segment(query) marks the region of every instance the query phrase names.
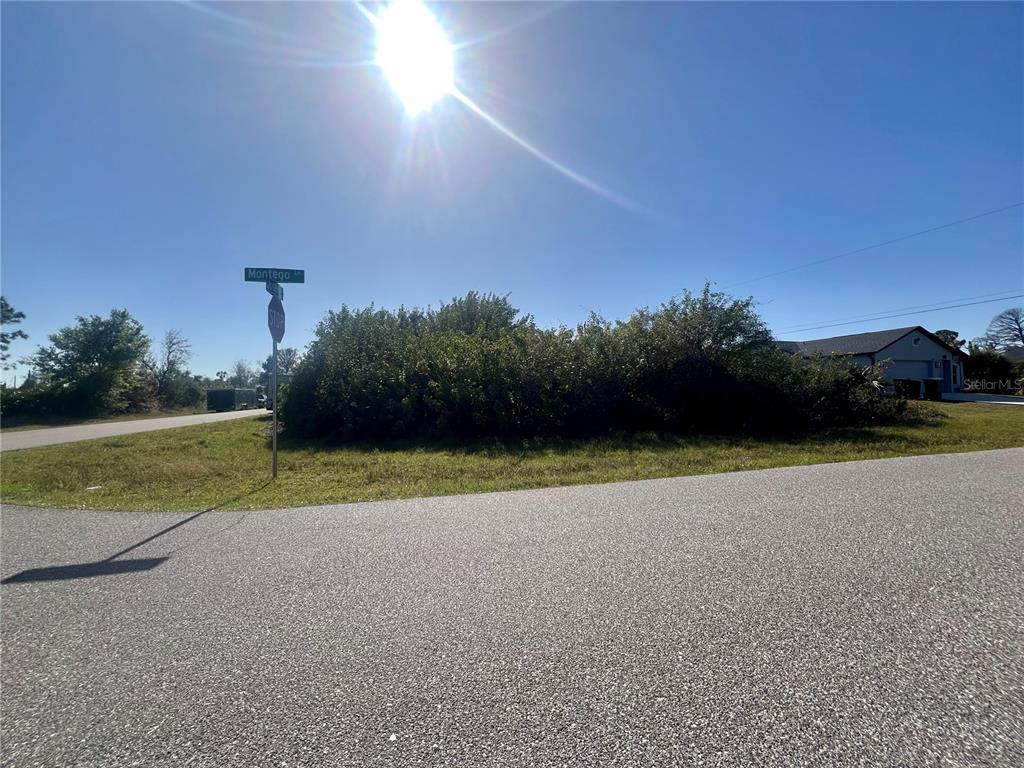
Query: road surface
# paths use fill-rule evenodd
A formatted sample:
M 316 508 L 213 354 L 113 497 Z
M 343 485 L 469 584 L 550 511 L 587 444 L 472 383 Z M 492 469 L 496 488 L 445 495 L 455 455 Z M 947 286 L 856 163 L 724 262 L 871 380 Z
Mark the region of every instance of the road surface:
M 39 429 L 0 433 L 0 450 L 5 451 L 16 450 L 122 435 L 210 423 L 272 413 L 264 409 L 252 409 L 241 411 L 233 411 L 220 413 L 205 413 L 181 416 L 109 422 L 74 426 Z
M 1020 766 L 1024 759 L 1024 448 L 1000 451 L 839 464 L 594 486 L 250 513 L 116 514 L 6 508 L 2 514 L 2 732 L 4 766 L 414 766 L 949 765 Z

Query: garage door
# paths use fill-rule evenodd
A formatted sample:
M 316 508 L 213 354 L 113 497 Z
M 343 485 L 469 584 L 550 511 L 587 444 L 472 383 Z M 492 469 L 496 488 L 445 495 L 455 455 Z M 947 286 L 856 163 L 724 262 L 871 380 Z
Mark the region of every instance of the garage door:
M 932 373 L 932 361 L 908 360 L 895 360 L 890 363 L 885 372 L 885 376 L 890 379 L 911 379 L 920 380 L 937 375 Z

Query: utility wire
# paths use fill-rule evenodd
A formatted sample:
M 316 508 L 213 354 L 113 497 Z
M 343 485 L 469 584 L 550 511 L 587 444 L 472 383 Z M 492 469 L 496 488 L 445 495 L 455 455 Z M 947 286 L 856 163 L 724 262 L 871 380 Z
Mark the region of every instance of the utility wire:
M 806 327 L 818 327 L 822 323 L 833 323 L 837 324 L 843 321 L 866 321 L 878 318 L 876 316 L 912 310 L 929 310 L 933 308 L 942 309 L 937 305 L 944 305 L 954 302 L 962 302 L 993 297 L 997 300 L 1014 298 L 1004 295 L 1016 291 L 1024 291 L 1024 287 L 1016 287 L 998 292 L 964 297 L 959 297 L 941 301 L 932 302 L 920 305 L 915 305 L 876 311 L 870 313 L 844 317 L 815 323 L 805 323 L 782 329 L 781 333 L 800 331 Z
M 735 283 L 725 286 L 726 290 L 739 286 L 789 273 L 812 266 L 855 255 L 937 231 L 949 228 L 972 221 L 1023 206 L 1024 200 L 1013 204 L 925 229 L 860 248 L 819 259 L 798 264 L 791 267 Z
M 931 312 L 985 304 L 1017 298 L 1024 297 L 1024 293 L 1014 294 L 1016 295 L 1005 296 L 1001 298 L 984 300 L 938 307 L 931 309 L 887 315 L 861 320 L 828 324 L 795 329 L 782 332 L 800 332 L 870 322 L 877 320 L 908 316 L 918 314 L 922 312 Z

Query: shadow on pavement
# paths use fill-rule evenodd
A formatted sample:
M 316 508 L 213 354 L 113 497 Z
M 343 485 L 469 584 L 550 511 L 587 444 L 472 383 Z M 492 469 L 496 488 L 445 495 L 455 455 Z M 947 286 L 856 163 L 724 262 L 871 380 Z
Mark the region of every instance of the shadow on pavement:
M 97 562 L 29 569 L 20 572 L 2 580 L 2 584 L 25 582 L 52 581 L 94 577 L 151 570 L 166 561 L 169 557 L 158 557 L 113 561 L 106 560 Z
M 169 559 L 169 556 L 120 560 L 118 558 L 186 524 L 207 513 L 256 493 L 270 485 L 269 480 L 259 486 L 192 515 L 169 526 L 148 537 L 113 554 L 104 560 L 85 563 L 27 569 L 0 580 L 0 584 L 65 580 L 148 571 L 162 564 Z M 233 528 L 238 523 L 234 523 L 227 528 Z

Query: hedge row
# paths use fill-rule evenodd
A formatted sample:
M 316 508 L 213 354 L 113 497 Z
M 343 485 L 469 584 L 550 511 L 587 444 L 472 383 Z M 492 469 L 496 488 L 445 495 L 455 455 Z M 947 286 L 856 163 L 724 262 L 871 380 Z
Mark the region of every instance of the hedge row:
M 328 436 L 344 439 L 385 438 L 468 438 L 498 436 L 583 435 L 620 431 L 763 432 L 886 421 L 898 417 L 906 402 L 880 396 L 873 383 L 880 373 L 826 358 L 806 363 L 775 349 L 770 333 L 748 299 L 735 299 L 706 288 L 702 293 L 671 300 L 656 310 L 638 310 L 628 320 L 613 323 L 594 315 L 575 329 L 543 329 L 499 295 L 471 293 L 435 309 L 342 309 L 329 313 L 317 328 L 315 339 L 295 373 L 281 412 L 288 431 L 299 436 Z

